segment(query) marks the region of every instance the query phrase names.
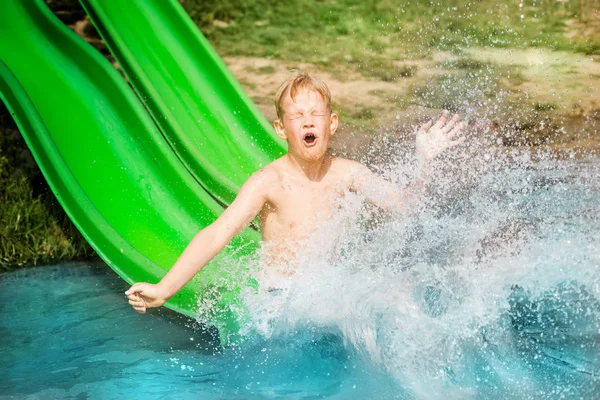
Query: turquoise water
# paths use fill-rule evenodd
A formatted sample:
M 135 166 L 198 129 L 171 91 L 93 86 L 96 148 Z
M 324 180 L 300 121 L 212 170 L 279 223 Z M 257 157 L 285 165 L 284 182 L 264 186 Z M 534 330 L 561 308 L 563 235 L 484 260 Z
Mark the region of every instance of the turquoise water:
M 395 393 L 393 381 L 383 374 L 369 370 L 345 350 L 339 338 L 330 335 L 301 333 L 293 340 L 280 339 L 254 342 L 243 349 L 220 349 L 210 332 L 200 330 L 194 321 L 182 317 L 166 309 L 143 316 L 132 311 L 122 295 L 128 286 L 104 265 L 71 264 L 67 265 L 38 267 L 5 274 L 0 281 L 0 358 L 2 365 L 0 372 L 0 398 L 59 399 L 106 399 L 119 398 L 142 399 L 207 399 L 316 398 L 320 397 L 351 398 L 356 394 L 364 398 L 367 393 Z
M 97 399 L 127 398 L 134 399 L 298 399 L 321 398 L 344 399 L 501 399 L 600 398 L 600 165 L 599 161 L 531 161 L 516 154 L 508 160 L 493 154 L 487 157 L 448 161 L 462 170 L 443 165 L 432 189 L 432 200 L 419 215 L 398 219 L 385 218 L 350 196 L 338 219 L 324 224 L 319 248 L 304 260 L 304 269 L 296 275 L 287 295 L 271 305 L 269 298 L 245 296 L 255 324 L 248 327 L 247 340 L 240 346 L 222 349 L 216 341 L 214 331 L 162 308 L 141 316 L 130 309 L 123 292 L 129 287 L 104 265 L 73 264 L 30 268 L 0 275 L 0 398 L 5 399 Z M 392 179 L 401 184 L 411 168 L 391 163 Z M 340 238 L 329 244 L 332 228 Z

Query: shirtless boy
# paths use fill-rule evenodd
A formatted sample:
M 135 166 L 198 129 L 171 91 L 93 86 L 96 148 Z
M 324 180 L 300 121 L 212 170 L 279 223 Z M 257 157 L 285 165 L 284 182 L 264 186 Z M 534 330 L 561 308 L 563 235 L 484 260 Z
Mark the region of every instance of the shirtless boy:
M 229 241 L 258 215 L 263 242 L 269 244 L 269 251 L 264 262 L 265 268 L 285 260 L 290 263 L 290 250 L 303 248 L 320 222 L 333 214 L 338 203 L 346 191 L 356 192 L 372 203 L 389 212 L 400 213 L 412 209 L 423 193 L 429 174 L 431 160 L 446 149 L 460 144 L 464 138 L 453 140 L 463 127 L 456 114 L 448 122 L 446 110 L 435 124 L 431 121 L 421 127 L 416 136 L 417 157 L 420 164 L 420 172 L 408 189 L 402 191 L 357 162 L 332 156 L 327 153 L 330 138 L 338 128 L 338 116 L 331 110 L 331 95 L 325 83 L 305 73 L 297 73 L 282 84 L 275 98 L 278 119 L 273 122 L 277 134 L 288 143 L 288 153 L 254 174 L 245 182 L 236 198 L 217 220 L 195 236 L 172 268 L 158 284 L 136 283 L 126 292 L 129 302 L 136 311 L 144 314 L 148 308 L 160 307 L 181 288 L 227 245 Z

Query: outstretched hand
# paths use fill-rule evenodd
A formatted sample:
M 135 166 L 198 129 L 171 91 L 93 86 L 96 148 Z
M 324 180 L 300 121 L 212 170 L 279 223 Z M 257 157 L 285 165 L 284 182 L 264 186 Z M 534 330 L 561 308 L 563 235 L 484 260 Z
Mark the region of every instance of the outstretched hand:
M 136 283 L 129 289 L 125 293 L 129 300 L 129 304 L 133 307 L 133 309 L 140 313 L 145 313 L 148 308 L 161 307 L 166 301 L 166 300 L 160 291 L 158 285 L 147 283 Z
M 421 127 L 417 133 L 416 140 L 416 147 L 417 155 L 422 157 L 428 161 L 432 159 L 447 149 L 460 144 L 466 139 L 463 137 L 453 140 L 463 127 L 463 122 L 458 122 L 460 118 L 457 113 L 447 123 L 448 111 L 444 110 L 443 114 L 435 124 L 431 121 Z

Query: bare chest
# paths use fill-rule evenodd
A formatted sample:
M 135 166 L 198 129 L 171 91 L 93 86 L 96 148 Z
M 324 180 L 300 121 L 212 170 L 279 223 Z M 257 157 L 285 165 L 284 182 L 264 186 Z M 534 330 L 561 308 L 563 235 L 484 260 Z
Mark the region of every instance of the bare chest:
M 307 238 L 316 228 L 322 222 L 330 218 L 339 206 L 345 192 L 345 188 L 342 182 L 333 180 L 325 182 L 303 182 L 283 180 L 271 199 L 269 203 L 261 213 L 261 228 L 263 235 L 263 240 L 272 241 L 281 241 L 286 240 L 295 242 Z

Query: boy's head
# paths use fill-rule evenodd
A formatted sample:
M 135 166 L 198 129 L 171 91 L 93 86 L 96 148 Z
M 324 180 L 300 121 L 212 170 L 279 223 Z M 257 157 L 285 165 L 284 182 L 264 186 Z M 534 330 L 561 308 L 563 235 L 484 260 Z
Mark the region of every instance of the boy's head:
M 335 133 L 338 125 L 338 116 L 332 112 L 330 91 L 324 82 L 304 72 L 297 72 L 280 86 L 275 97 L 275 103 L 278 119 L 274 121 L 274 126 L 279 136 L 288 142 L 288 151 L 309 161 L 313 161 L 323 157 L 328 147 L 329 137 Z
M 306 90 L 306 91 L 319 93 L 325 102 L 329 113 L 332 113 L 331 100 L 331 94 L 328 87 L 323 81 L 304 72 L 297 72 L 281 84 L 275 96 L 275 105 L 278 119 L 282 119 L 285 111 L 282 104 L 286 96 L 290 96 L 294 102 L 299 92 Z

